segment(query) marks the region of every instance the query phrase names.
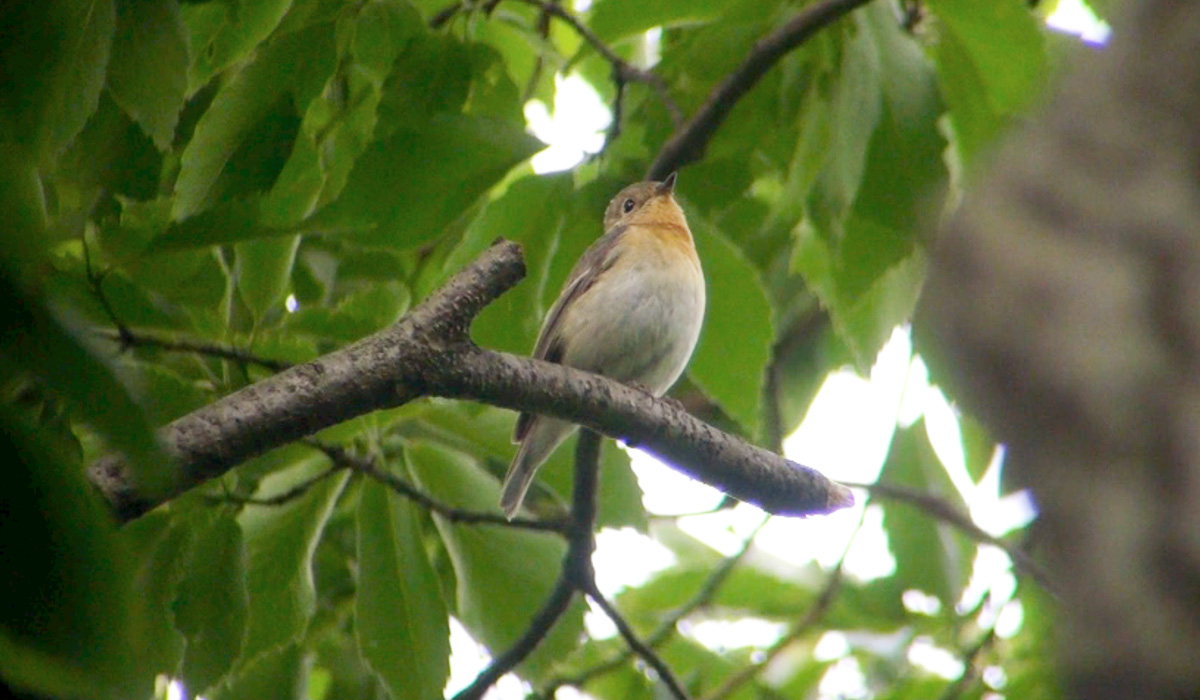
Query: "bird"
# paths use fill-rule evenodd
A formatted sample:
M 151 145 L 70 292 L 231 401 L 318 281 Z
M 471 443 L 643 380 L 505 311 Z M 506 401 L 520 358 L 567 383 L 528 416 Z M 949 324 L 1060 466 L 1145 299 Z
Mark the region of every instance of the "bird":
M 558 297 L 545 317 L 532 357 L 596 373 L 661 397 L 676 381 L 688 364 L 700 334 L 706 305 L 705 277 L 685 215 L 674 196 L 677 174 L 672 173 L 662 181 L 643 181 L 625 187 L 609 202 L 603 217 L 604 234 L 585 251 L 569 274 Z M 513 440 L 520 445 L 503 481 L 500 505 L 507 518 L 515 517 L 539 467 L 578 427 L 567 421 L 526 412 L 518 416 Z

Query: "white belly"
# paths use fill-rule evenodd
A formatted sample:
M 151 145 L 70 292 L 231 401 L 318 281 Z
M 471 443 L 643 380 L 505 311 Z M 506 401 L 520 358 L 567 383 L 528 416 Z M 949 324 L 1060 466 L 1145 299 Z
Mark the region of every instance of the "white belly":
M 590 338 L 592 342 L 574 342 L 565 347 L 563 364 L 599 373 L 625 383 L 637 383 L 659 396 L 677 380 L 687 364 L 698 339 L 703 319 L 705 303 L 705 285 L 700 269 L 678 249 L 666 249 L 662 257 L 646 256 L 634 263 L 635 269 L 625 269 L 618 275 L 612 270 L 577 299 L 564 323 L 564 338 Z

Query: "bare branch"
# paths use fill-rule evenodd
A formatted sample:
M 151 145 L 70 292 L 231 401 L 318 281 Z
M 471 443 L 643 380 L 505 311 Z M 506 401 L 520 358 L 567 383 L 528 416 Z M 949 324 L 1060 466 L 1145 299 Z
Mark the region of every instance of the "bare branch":
M 468 687 L 455 696 L 455 700 L 475 700 L 481 697 L 498 679 L 521 663 L 549 633 L 553 626 L 566 610 L 576 590 L 585 592 L 596 587 L 590 559 L 595 547 L 594 532 L 600 448 L 600 435 L 584 429 L 577 440 L 575 459 L 575 476 L 570 521 L 567 528 L 568 545 L 559 579 L 547 602 L 531 622 L 524 635 L 503 654 L 495 659 Z
M 464 349 L 459 361 L 431 368 L 425 379 L 430 393 L 449 398 L 465 398 L 514 409 L 527 409 L 564 418 L 637 446 L 688 475 L 776 515 L 808 515 L 832 511 L 853 504 L 852 493 L 814 470 L 746 442 L 693 417 L 680 406 L 603 377 L 559 365 L 471 347 Z
M 89 467 L 89 475 L 123 518 L 129 519 L 197 484 L 221 474 L 250 457 L 370 411 L 398 406 L 422 395 L 472 399 L 502 407 L 559 417 L 640 446 L 683 472 L 775 514 L 802 515 L 829 512 L 853 503 L 850 491 L 809 468 L 752 445 L 696 419 L 679 406 L 600 376 L 553 364 L 479 348 L 468 339 L 467 328 L 478 311 L 518 281 L 525 271 L 518 245 L 505 242 L 491 248 L 393 326 L 352 345 L 248 386 L 165 426 L 159 435 L 178 470 L 168 493 L 146 494 L 131 482 L 119 455 L 100 458 Z
M 737 68 L 726 77 L 709 95 L 701 107 L 662 147 L 647 173 L 647 179 L 660 180 L 671 172 L 699 159 L 703 154 L 709 141 L 741 97 L 745 94 L 785 55 L 802 44 L 816 32 L 871 0 L 823 0 L 807 6 L 786 23 L 759 40 Z

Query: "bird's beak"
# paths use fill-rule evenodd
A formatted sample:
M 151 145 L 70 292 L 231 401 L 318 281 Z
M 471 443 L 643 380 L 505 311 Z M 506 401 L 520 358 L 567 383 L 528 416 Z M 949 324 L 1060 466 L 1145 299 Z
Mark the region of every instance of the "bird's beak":
M 677 173 L 672 171 L 658 186 L 657 193 L 661 195 L 669 195 L 673 194 L 675 184 L 677 177 Z

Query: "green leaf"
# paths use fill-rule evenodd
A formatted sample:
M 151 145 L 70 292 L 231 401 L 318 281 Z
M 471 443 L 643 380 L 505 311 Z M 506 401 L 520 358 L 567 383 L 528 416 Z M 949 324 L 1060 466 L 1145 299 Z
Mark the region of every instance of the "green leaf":
M 1033 586 L 1022 586 L 1019 599 L 1023 614 L 1023 622 L 1019 631 L 1009 643 L 1004 666 L 1008 682 L 1003 689 L 1009 697 L 1019 697 L 1031 700 L 1060 700 L 1068 696 L 1063 692 L 1063 681 L 1058 671 L 1057 663 L 1064 640 L 1064 628 L 1061 623 L 1062 607 L 1045 592 Z
M 372 2 L 364 5 L 356 15 L 343 17 L 338 26 L 339 34 L 348 35 L 340 49 L 342 63 L 308 105 L 290 157 L 262 206 L 264 221 L 274 227 L 294 225 L 335 199 L 340 193 L 356 160 L 372 137 L 377 123 L 377 110 L 383 96 L 384 83 L 400 53 L 422 28 L 419 15 L 409 4 L 400 2 Z
M 306 697 L 305 692 L 307 671 L 305 667 L 303 648 L 298 644 L 292 643 L 261 655 L 251 663 L 241 668 L 237 674 L 219 687 L 209 696 L 216 700 L 295 700 Z
M 119 533 L 130 550 L 138 554 L 133 583 L 139 606 L 145 613 L 145 621 L 141 631 L 144 647 L 139 654 L 138 663 L 150 680 L 157 674 L 177 675 L 184 648 L 184 638 L 176 628 L 172 616 L 172 606 L 183 571 L 182 565 L 191 546 L 190 517 L 175 517 L 161 508 L 134 521 Z
M 301 334 L 329 340 L 341 344 L 360 339 L 398 321 L 409 308 L 411 297 L 407 287 L 396 281 L 387 281 L 357 290 L 338 301 L 335 307 L 315 305 L 301 308 L 284 319 L 281 330 L 286 333 Z
M 831 122 L 837 128 L 830 128 L 827 154 L 810 196 L 809 213 L 821 234 L 835 240 L 840 237 L 841 223 L 856 199 L 867 161 L 868 147 L 881 115 L 881 61 L 878 48 L 864 20 L 855 15 L 841 46 L 842 56 L 834 92 L 830 100 Z
M 208 690 L 226 675 L 241 651 L 247 616 L 248 600 L 246 585 L 247 556 L 241 530 L 236 520 L 221 512 L 199 531 L 173 606 L 176 627 L 184 635 L 186 643 L 180 677 L 187 687 L 198 693 Z
M 487 119 L 448 115 L 434 118 L 421 130 L 400 129 L 386 141 L 371 144 L 357 161 L 339 198 L 311 219 L 312 227 L 360 231 L 352 240 L 361 245 L 412 248 L 435 240 L 446 233 L 446 228 L 512 167 L 541 148 L 539 142 L 514 125 Z
M 116 28 L 107 77 L 108 85 L 116 102 L 143 128 L 159 149 L 165 151 L 170 147 L 187 87 L 187 73 L 189 62 L 186 29 L 183 24 L 177 0 L 121 0 L 117 5 Z
M 749 436 L 756 436 L 761 429 L 761 395 L 774 336 L 770 304 L 756 268 L 744 256 L 739 249 L 706 222 L 692 217 L 691 224 L 707 284 L 707 307 L 702 335 L 688 370 L 688 376 L 745 428 Z
M 821 577 L 816 566 L 812 565 L 785 577 L 755 566 L 750 561 L 743 561 L 730 573 L 716 592 L 706 610 L 721 616 L 748 615 L 771 619 L 792 619 L 797 611 L 805 609 L 815 602 Z M 679 608 L 691 601 L 714 573 L 712 566 L 678 565 L 654 574 L 646 583 L 622 592 L 618 598 L 620 609 L 633 620 L 652 625 L 664 610 Z
M 730 3 L 726 0 L 598 0 L 592 10 L 588 22 L 589 28 L 601 39 L 608 44 L 655 28 L 709 22 L 717 18 L 728 9 Z
M 118 536 L 111 517 L 90 486 L 83 481 L 77 460 L 66 457 L 59 442 L 5 404 L 0 409 L 0 458 L 6 466 L 0 473 L 5 502 L 0 544 L 7 560 L 20 570 L 3 578 L 2 590 L 6 601 L 0 616 L 0 676 L 11 688 L 45 696 L 91 698 L 147 697 L 151 689 L 151 675 L 135 665 L 130 649 L 140 649 L 133 634 L 135 605 L 129 554 Z
M 332 31 L 328 24 L 319 24 L 297 33 L 273 41 L 219 90 L 207 110 L 196 125 L 192 138 L 182 154 L 172 214 L 175 219 L 182 220 L 199 213 L 221 199 L 223 194 L 217 186 L 231 159 L 238 167 L 236 171 L 240 174 L 255 163 L 238 162 L 238 147 L 259 145 L 251 136 L 254 129 L 266 126 L 273 136 L 279 136 L 268 119 L 289 104 L 283 102 L 290 91 L 297 89 L 298 81 L 327 77 L 333 71 L 334 51 Z M 298 105 L 303 110 L 308 102 Z M 242 196 L 250 193 L 236 192 Z
M 266 314 L 281 304 L 289 288 L 295 257 L 300 241 L 300 236 L 281 237 L 241 242 L 234 247 L 235 259 L 234 272 L 241 298 L 254 315 L 256 326 L 260 324 Z
M 30 146 L 37 165 L 47 167 L 78 133 L 95 110 L 103 86 L 116 20 L 113 0 L 93 0 L 86 2 L 71 0 L 47 0 L 43 2 L 25 2 L 9 4 L 0 17 L 0 32 L 6 39 L 0 43 L 0 74 L 5 75 L 0 87 L 0 130 L 6 140 Z
M 350 49 L 357 63 L 377 86 L 381 86 L 388 77 L 398 56 L 407 46 L 411 38 L 423 30 L 423 23 L 417 10 L 410 3 L 384 0 L 377 0 L 363 6 L 354 22 L 353 37 L 350 41 Z
M 411 501 L 394 494 L 383 484 L 371 481 L 363 483 L 357 515 L 358 543 L 358 587 L 355 602 L 355 629 L 361 654 L 381 678 L 395 700 L 422 700 L 440 695 L 449 674 L 449 637 L 448 616 L 435 573 L 424 551 L 418 511 Z
M 963 450 L 966 469 L 973 481 L 977 483 L 982 479 L 991 463 L 997 447 L 995 440 L 984 426 L 971 416 L 960 413 L 957 416 Z
M 450 523 L 435 514 L 434 519 L 453 566 L 456 584 L 454 611 L 469 631 L 495 654 L 503 652 L 521 635 L 544 604 L 559 577 L 566 548 L 564 541 L 554 534 L 516 531 L 508 528 L 465 527 Z M 409 471 L 422 488 L 441 501 L 465 509 L 498 513 L 499 484 L 470 459 L 432 443 L 418 442 L 405 451 Z M 582 630 L 583 604 L 576 600 L 530 657 L 518 669 L 527 678 L 539 678 L 553 663 L 573 649 Z
M 472 325 L 472 337 L 483 347 L 526 355 L 531 353 L 545 314 L 559 291 L 548 287 L 550 264 L 558 252 L 559 240 L 569 210 L 563 204 L 574 199 L 570 175 L 526 176 L 511 184 L 503 195 L 488 203 L 467 228 L 462 242 L 448 259 L 444 267 L 445 275 L 451 274 L 467 264 L 499 237 L 521 243 L 527 271 L 526 277 L 515 288 L 484 308 Z M 598 213 L 595 231 L 600 229 Z
M 168 490 L 175 476 L 168 468 L 144 414 L 104 362 L 75 335 L 78 331 L 46 308 L 40 300 L 32 300 L 13 286 L 9 270 L 0 265 L 0 299 L 10 315 L 3 327 L 7 329 L 0 343 L 0 370 L 11 372 L 29 372 L 45 383 L 46 387 L 70 404 L 76 417 L 88 424 L 104 437 L 112 449 L 124 453 L 126 461 L 139 488 L 150 497 Z
M 285 236 L 299 232 L 298 227 L 273 228 L 260 223 L 261 197 L 253 196 L 221 203 L 183 221 L 172 223 L 152 239 L 146 251 L 156 260 L 161 253 L 187 251 L 223 244 Z
M 141 362 L 126 360 L 115 368 L 122 382 L 129 387 L 137 403 L 144 409 L 148 422 L 155 426 L 161 426 L 194 410 L 211 401 L 212 395 L 166 365 L 153 362 Z
M 183 15 L 191 31 L 190 40 L 193 61 L 189 72 L 189 94 L 195 92 L 219 72 L 247 57 L 254 48 L 269 37 L 292 4 L 292 0 L 261 0 L 250 3 L 235 3 L 218 2 L 183 5 Z
M 890 548 L 896 559 L 896 578 L 904 589 L 913 588 L 938 596 L 948 611 L 957 603 L 966 584 L 974 562 L 975 544 L 954 527 L 910 505 L 897 501 L 888 501 L 883 504 L 884 521 Z M 880 478 L 880 482 L 910 488 L 940 499 L 948 505 L 965 513 L 965 503 L 929 444 L 923 421 L 896 432 L 892 447 Z
M 894 328 L 910 319 L 923 276 L 923 257 L 919 245 L 921 233 L 938 212 L 930 206 L 949 178 L 941 157 L 946 144 L 937 127 L 942 108 L 929 63 L 913 40 L 900 32 L 885 6 L 864 10 L 859 41 L 868 39 L 886 49 L 890 60 L 880 68 L 882 78 L 876 89 L 883 94 L 849 209 L 829 210 L 829 194 L 818 195 L 814 215 L 795 227 L 792 270 L 799 272 L 830 314 L 836 332 L 850 348 L 859 369 L 868 369 Z M 837 190 L 849 195 L 847 187 Z
M 977 3 L 964 3 L 953 0 L 933 0 L 928 7 L 939 21 L 934 53 L 941 89 L 949 108 L 957 149 L 964 163 L 972 167 L 1012 117 L 1028 108 L 1041 92 L 1046 82 L 1048 61 L 1043 30 L 1034 14 L 1024 4 L 1010 0 L 989 0 Z
M 262 654 L 299 639 L 315 609 L 315 598 L 311 570 L 312 554 L 335 502 L 348 478 L 348 473 L 330 477 L 313 486 L 303 497 L 278 507 L 248 507 L 238 518 L 244 537 L 248 557 L 247 584 L 249 603 L 246 634 L 240 663 L 241 673 Z M 267 476 L 259 485 L 256 496 L 278 494 L 328 467 L 322 458 L 310 457 L 298 461 L 294 466 Z

